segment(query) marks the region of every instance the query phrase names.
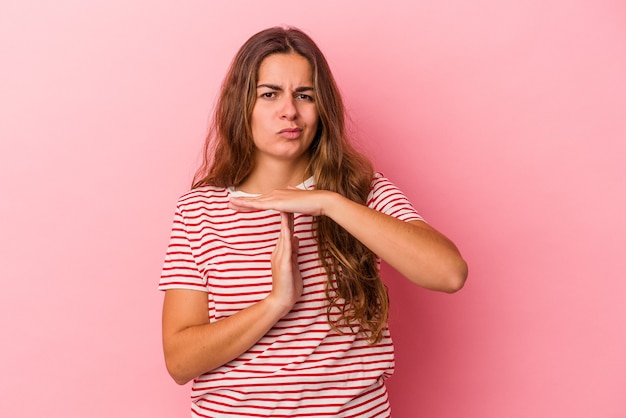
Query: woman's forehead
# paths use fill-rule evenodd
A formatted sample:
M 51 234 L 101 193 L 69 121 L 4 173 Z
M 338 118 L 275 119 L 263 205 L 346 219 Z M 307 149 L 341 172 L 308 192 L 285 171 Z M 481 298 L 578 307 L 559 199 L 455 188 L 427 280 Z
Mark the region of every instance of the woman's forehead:
M 278 85 L 282 82 L 288 82 L 301 85 L 308 84 L 312 84 L 313 77 L 312 68 L 308 60 L 303 56 L 293 53 L 282 53 L 270 55 L 264 58 L 259 67 L 258 76 L 258 84 L 266 83 Z

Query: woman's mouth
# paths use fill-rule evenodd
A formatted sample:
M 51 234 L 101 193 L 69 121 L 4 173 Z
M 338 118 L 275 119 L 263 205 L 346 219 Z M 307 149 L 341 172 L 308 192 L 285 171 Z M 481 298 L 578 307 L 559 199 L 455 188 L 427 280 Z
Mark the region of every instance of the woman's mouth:
M 279 131 L 278 134 L 283 137 L 289 139 L 296 139 L 301 136 L 302 132 L 302 128 L 286 128 Z

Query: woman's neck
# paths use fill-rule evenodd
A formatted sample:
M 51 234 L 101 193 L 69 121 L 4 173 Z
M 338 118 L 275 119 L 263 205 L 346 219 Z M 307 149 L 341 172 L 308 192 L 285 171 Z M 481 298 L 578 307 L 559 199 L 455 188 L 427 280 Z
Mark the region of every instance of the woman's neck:
M 255 194 L 265 194 L 277 189 L 285 189 L 289 187 L 294 187 L 300 184 L 310 176 L 306 171 L 308 165 L 308 161 L 304 161 L 294 164 L 288 163 L 258 164 L 244 182 L 237 186 L 236 189 L 245 192 Z

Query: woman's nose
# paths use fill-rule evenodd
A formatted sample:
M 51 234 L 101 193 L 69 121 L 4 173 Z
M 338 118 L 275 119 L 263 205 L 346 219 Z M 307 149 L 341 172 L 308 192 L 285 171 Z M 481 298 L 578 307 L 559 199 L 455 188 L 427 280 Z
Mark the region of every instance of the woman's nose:
M 285 96 L 285 97 L 281 111 L 281 118 L 285 118 L 290 120 L 295 118 L 297 114 L 297 109 L 294 98 Z

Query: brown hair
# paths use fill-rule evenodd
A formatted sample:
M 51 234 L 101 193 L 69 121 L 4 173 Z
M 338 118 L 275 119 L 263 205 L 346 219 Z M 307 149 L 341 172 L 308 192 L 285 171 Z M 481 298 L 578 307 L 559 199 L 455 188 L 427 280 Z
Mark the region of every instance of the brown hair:
M 255 99 L 259 65 L 268 55 L 280 53 L 297 53 L 309 61 L 312 68 L 317 110 L 319 114 L 318 130 L 310 149 L 308 174 L 313 176 L 316 188 L 333 191 L 364 205 L 370 190 L 373 174 L 372 164 L 349 143 L 345 127 L 345 110 L 342 99 L 327 62 L 321 51 L 310 37 L 298 29 L 275 27 L 260 32 L 250 38 L 238 51 L 225 78 L 216 107 L 212 127 L 205 144 L 203 164 L 195 175 L 192 188 L 208 185 L 226 187 L 240 185 L 252 171 L 254 162 L 254 145 L 251 132 L 250 121 Z M 326 294 L 329 301 L 327 315 L 330 325 L 341 333 L 341 328 L 359 326 L 372 343 L 380 341 L 387 321 L 389 302 L 386 288 L 380 278 L 377 258 L 369 249 L 329 218 L 322 216 L 314 218 L 314 232 L 318 244 L 320 260 L 328 275 Z

